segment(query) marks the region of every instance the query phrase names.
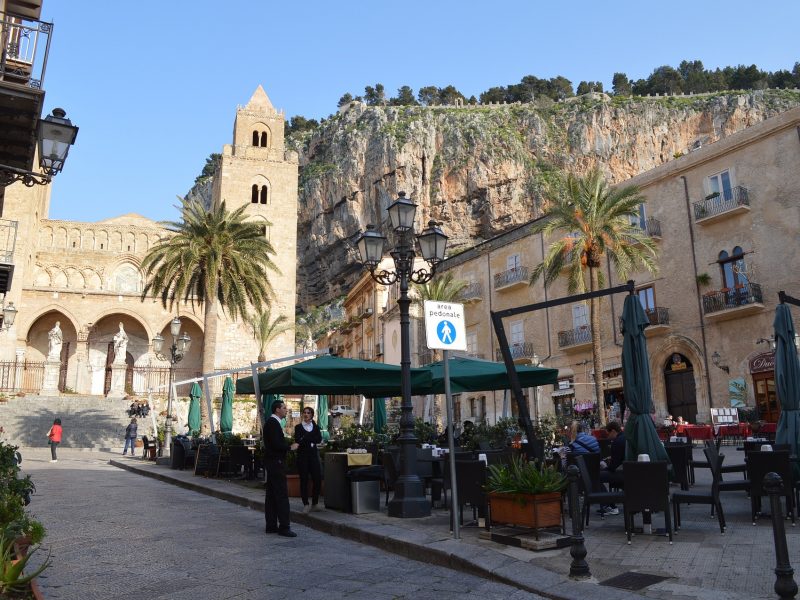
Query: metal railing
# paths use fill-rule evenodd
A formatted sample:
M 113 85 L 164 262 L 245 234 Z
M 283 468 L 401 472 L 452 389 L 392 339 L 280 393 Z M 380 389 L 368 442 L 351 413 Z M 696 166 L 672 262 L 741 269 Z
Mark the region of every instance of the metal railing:
M 372 352 L 363 350 L 358 352 L 358 356 L 359 360 L 370 361 L 372 360 Z
M 643 227 L 641 222 L 634 223 L 634 228 L 651 237 L 657 238 L 661 238 L 661 224 L 659 220 L 652 217 L 650 217 L 645 220 Z
M 669 309 L 665 307 L 655 307 L 651 309 L 645 309 L 645 314 L 648 318 L 650 326 L 667 326 L 670 324 L 669 319 Z M 619 323 L 619 331 L 622 332 L 623 326 L 623 321 L 620 316 L 618 323 Z
M 17 361 L 0 361 L 0 391 L 9 392 L 38 393 L 43 386 L 44 380 L 45 362 Z
M 423 351 L 418 354 L 419 361 L 419 365 L 422 366 L 430 364 L 434 361 L 434 354 L 430 351 Z
M 139 395 L 145 395 L 151 390 L 155 390 L 161 388 L 157 393 L 166 395 L 169 382 L 169 367 L 151 366 L 133 366 L 132 389 L 133 393 Z M 190 368 L 174 368 L 174 381 L 179 381 L 199 376 L 202 373 Z
M 472 282 L 465 286 L 462 290 L 460 295 L 462 301 L 466 301 L 478 299 L 482 299 L 483 294 L 482 289 L 482 284 L 479 282 Z
M 18 226 L 18 221 L 4 219 L 0 219 L 0 263 L 4 263 L 9 264 L 13 262 L 13 258 L 16 242 Z
M 525 342 L 523 343 L 511 344 L 509 348 L 513 360 L 533 357 L 534 353 L 533 343 Z M 503 360 L 501 351 L 499 348 L 495 350 L 495 360 L 499 362 Z
M 562 348 L 592 342 L 591 329 L 587 326 L 583 326 L 576 329 L 561 331 L 558 332 L 558 343 L 560 348 Z
M 757 303 L 763 303 L 763 298 L 760 284 L 749 282 L 745 284 L 740 284 L 733 289 L 725 288 L 721 290 L 707 293 L 702 296 L 704 314 L 709 314 L 752 304 Z
M 748 190 L 741 186 L 736 186 L 730 190 L 717 194 L 702 201 L 693 204 L 695 219 L 698 220 L 724 213 L 734 209 L 740 206 L 750 206 Z
M 49 51 L 52 28 L 52 24 L 34 20 L 22 20 L 7 13 L 0 13 L 2 20 L 0 24 L 0 79 L 24 85 L 31 88 L 42 89 Z
M 529 278 L 528 273 L 528 267 L 524 266 L 520 266 L 498 273 L 494 275 L 494 288 L 497 289 L 519 282 L 527 282 Z

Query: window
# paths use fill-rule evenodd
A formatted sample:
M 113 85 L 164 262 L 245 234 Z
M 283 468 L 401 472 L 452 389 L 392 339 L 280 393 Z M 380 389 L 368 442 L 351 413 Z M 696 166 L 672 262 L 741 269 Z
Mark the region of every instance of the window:
M 718 259 L 721 269 L 723 287 L 731 289 L 746 286 L 748 282 L 746 274 L 747 271 L 744 259 L 744 253 L 741 247 L 736 246 L 730 255 L 724 250 L 719 253 Z
M 506 266 L 507 270 L 512 270 L 517 268 L 521 266 L 520 254 L 514 254 L 507 257 Z
M 252 187 L 251 194 L 251 203 L 258 203 L 258 198 L 259 194 L 258 190 L 258 186 L 254 184 Z
M 651 312 L 655 309 L 654 290 L 653 286 L 647 286 L 637 290 L 637 295 L 640 301 L 645 312 Z
M 267 147 L 267 133 L 262 131 L 260 141 L 260 146 L 263 147 Z
M 259 142 L 259 134 L 257 131 L 253 131 L 252 136 L 252 145 L 254 146 L 258 146 Z
M 587 327 L 589 324 L 587 306 L 585 303 L 581 303 L 573 305 L 572 309 L 573 315 L 573 328 L 578 329 L 582 327 Z
M 258 204 L 267 204 L 268 196 L 268 189 L 266 185 L 258 186 L 257 184 L 253 184 L 251 188 L 251 203 Z
M 477 354 L 477 333 L 467 333 L 466 339 L 467 353 L 470 354 Z
M 260 192 L 260 203 L 263 204 L 267 204 L 267 186 L 262 186 Z
M 719 194 L 722 199 L 727 201 L 733 199 L 731 177 L 729 170 L 725 170 L 720 173 L 713 175 L 708 178 L 708 188 L 709 194 Z
M 509 342 L 510 346 L 518 346 L 524 344 L 524 322 L 520 320 L 521 321 L 515 321 L 510 323 L 510 336 Z

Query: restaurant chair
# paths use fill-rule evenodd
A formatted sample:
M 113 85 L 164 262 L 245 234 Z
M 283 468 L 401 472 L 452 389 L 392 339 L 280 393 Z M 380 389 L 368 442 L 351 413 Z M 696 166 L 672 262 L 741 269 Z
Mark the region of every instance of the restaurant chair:
M 578 466 L 580 473 L 580 479 L 584 495 L 584 517 L 586 526 L 589 525 L 590 508 L 593 504 L 602 506 L 625 502 L 625 492 L 612 492 L 602 491 L 598 480 L 593 480 L 590 472 L 589 461 L 593 461 L 595 456 L 597 457 L 598 472 L 599 470 L 599 454 L 580 454 L 573 457 L 574 463 Z M 604 515 L 601 515 L 601 519 L 604 519 Z
M 477 524 L 477 518 L 486 514 L 487 497 L 484 489 L 487 475 L 487 468 L 483 461 L 477 460 L 456 461 L 456 471 L 459 523 L 463 526 L 463 507 L 469 503 L 473 513 L 473 523 Z
M 767 441 L 744 441 L 744 450 L 746 457 L 750 452 L 757 451 L 761 451 L 761 447 L 766 444 L 771 446 L 773 451 L 783 451 L 790 452 L 791 450 L 789 444 L 773 444 Z
M 383 467 L 384 478 L 383 483 L 385 487 L 385 506 L 388 506 L 389 491 L 394 489 L 394 485 L 398 478 L 398 470 L 392 453 L 385 451 L 381 454 L 381 463 Z
M 775 450 L 771 451 L 753 451 L 748 454 L 747 458 L 750 477 L 750 494 L 752 523 L 756 525 L 756 519 L 761 510 L 761 497 L 767 495 L 763 487 L 763 479 L 766 474 L 772 472 L 777 473 L 784 482 L 784 492 L 787 514 L 791 516 L 793 527 L 796 522 L 795 494 L 791 464 L 788 451 Z
M 680 484 L 681 490 L 687 491 L 690 485 L 689 464 L 689 457 L 692 451 L 692 447 L 684 444 L 664 444 L 667 454 L 672 465 L 676 482 Z
M 665 524 L 670 544 L 674 541 L 670 514 L 669 481 L 669 464 L 665 461 L 644 462 L 626 461 L 623 468 L 623 473 L 625 481 L 625 490 L 623 507 L 628 544 L 631 544 L 631 539 L 633 528 L 633 514 L 640 512 L 664 512 Z
M 157 457 L 157 444 L 155 440 L 151 441 L 147 436 L 142 436 L 143 447 L 142 448 L 142 459 L 155 461 Z
M 712 516 L 716 512 L 721 532 L 724 536 L 726 524 L 719 496 L 720 473 L 718 468 L 722 460 L 722 456 L 712 454 L 712 450 L 706 447 L 704 453 L 709 464 L 712 475 L 712 484 L 710 490 L 706 491 L 674 491 L 672 496 L 673 519 L 675 526 L 675 533 L 680 529 L 681 521 L 680 504 L 704 504 L 712 506 Z

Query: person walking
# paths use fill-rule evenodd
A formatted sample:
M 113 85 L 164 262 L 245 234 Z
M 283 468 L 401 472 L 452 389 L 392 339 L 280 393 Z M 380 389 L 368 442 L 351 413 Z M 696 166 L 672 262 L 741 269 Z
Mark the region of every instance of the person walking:
M 264 460 L 267 477 L 265 500 L 265 530 L 267 534 L 274 533 L 286 537 L 296 537 L 297 534 L 290 529 L 290 509 L 285 467 L 287 450 L 297 450 L 299 445 L 295 442 L 289 445 L 285 438 L 281 420 L 286 417 L 287 411 L 286 404 L 281 400 L 275 400 L 271 407 L 271 415 L 266 421 L 264 428 Z
M 61 443 L 62 437 L 62 432 L 63 432 L 60 418 L 55 418 L 53 424 L 47 434 L 51 451 L 51 463 L 57 462 L 57 446 Z
M 294 440 L 298 444 L 297 459 L 301 496 L 304 507 L 304 512 L 316 511 L 320 509 L 318 504 L 321 484 L 321 466 L 317 447 L 322 441 L 321 430 L 313 419 L 315 413 L 313 408 L 305 407 L 302 412 L 302 423 L 295 425 Z M 309 505 L 309 498 L 308 489 L 309 475 L 313 484 L 311 505 Z
M 131 456 L 135 456 L 135 447 L 137 436 L 137 418 L 132 418 L 130 423 L 127 426 L 125 432 L 125 439 L 123 452 L 123 456 L 125 455 L 129 446 L 131 451 Z

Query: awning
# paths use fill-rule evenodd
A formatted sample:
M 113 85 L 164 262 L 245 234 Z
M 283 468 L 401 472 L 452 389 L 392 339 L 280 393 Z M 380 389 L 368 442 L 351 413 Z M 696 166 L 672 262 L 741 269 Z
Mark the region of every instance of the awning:
M 560 397 L 564 396 L 573 395 L 575 391 L 574 388 L 568 388 L 570 389 L 557 390 L 551 393 L 551 397 Z

